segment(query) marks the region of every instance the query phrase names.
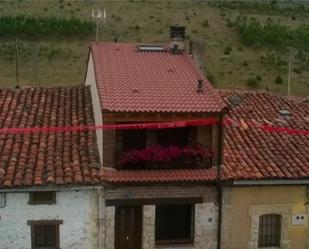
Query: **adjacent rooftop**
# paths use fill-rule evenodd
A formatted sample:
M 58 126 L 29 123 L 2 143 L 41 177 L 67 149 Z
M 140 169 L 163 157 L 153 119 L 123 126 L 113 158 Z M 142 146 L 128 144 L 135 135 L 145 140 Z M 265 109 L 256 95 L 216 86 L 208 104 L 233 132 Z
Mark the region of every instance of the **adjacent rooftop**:
M 16 187 L 38 185 L 55 184 L 59 185 L 66 184 L 93 184 L 99 181 L 98 170 L 100 166 L 98 156 L 98 152 L 96 142 L 95 132 L 91 131 L 85 132 L 46 132 L 15 134 L 0 134 L 0 187 Z M 71 126 L 94 125 L 90 91 L 88 87 L 78 86 L 80 87 L 42 88 L 0 89 L 0 128 L 7 128 L 16 127 L 20 128 L 29 127 L 50 127 L 55 126 L 60 127 Z
M 294 179 L 309 178 L 309 137 L 305 135 L 301 135 L 264 131 L 261 129 L 261 125 L 266 125 L 276 127 L 286 127 L 299 130 L 309 130 L 309 103 L 304 100 L 295 100 L 277 96 L 267 92 L 220 90 L 220 94 L 230 110 L 228 116 L 232 121 L 232 125 L 225 127 L 224 156 L 224 160 L 223 175 L 224 179 L 236 180 L 243 179 L 255 180 L 260 179 Z

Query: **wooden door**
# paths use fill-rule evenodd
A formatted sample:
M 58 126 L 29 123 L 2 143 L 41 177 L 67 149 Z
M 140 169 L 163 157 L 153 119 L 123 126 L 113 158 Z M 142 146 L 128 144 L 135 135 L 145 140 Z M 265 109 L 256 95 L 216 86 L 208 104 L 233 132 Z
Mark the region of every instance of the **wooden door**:
M 141 244 L 142 222 L 142 206 L 125 206 L 123 207 L 116 207 L 115 220 L 115 249 L 141 249 Z

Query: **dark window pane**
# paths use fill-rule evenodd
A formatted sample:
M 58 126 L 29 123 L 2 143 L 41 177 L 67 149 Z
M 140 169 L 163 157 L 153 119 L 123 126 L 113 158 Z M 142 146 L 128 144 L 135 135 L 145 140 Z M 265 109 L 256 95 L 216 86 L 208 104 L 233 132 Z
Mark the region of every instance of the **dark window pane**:
M 188 129 L 186 128 L 174 128 L 172 129 L 164 129 L 158 130 L 158 137 L 157 139 L 159 144 L 163 146 L 175 145 L 180 146 L 186 146 L 188 141 Z
M 193 222 L 192 217 L 192 205 L 160 205 L 156 207 L 156 220 L 155 229 L 156 241 L 179 240 L 187 240 L 192 239 L 193 236 L 192 231 L 192 226 Z
M 47 203 L 47 204 L 56 202 L 55 201 L 55 192 L 47 191 L 43 191 L 45 192 L 34 192 L 30 193 L 31 197 L 31 203 L 36 204 L 36 203 L 41 204 Z
M 125 130 L 127 131 L 123 131 L 123 150 L 125 151 L 135 149 L 141 149 L 145 148 L 145 131 L 143 130 Z
M 264 215 L 260 216 L 259 221 L 259 232 L 258 243 L 258 247 L 278 247 L 280 246 L 281 234 L 281 215 L 273 214 L 266 214 L 268 215 Z
M 34 234 L 35 232 L 34 241 L 35 239 L 34 243 L 35 247 L 55 247 L 57 246 L 56 233 L 57 235 L 56 229 L 57 229 L 56 225 L 35 225 L 34 228 Z

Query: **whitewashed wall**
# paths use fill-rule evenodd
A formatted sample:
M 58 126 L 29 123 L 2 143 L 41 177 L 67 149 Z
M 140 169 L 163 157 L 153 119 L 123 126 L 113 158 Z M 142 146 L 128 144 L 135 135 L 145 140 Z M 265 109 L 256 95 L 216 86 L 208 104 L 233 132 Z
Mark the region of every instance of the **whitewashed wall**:
M 87 73 L 85 81 L 85 85 L 89 85 L 91 90 L 92 103 L 94 115 L 95 123 L 97 125 L 102 125 L 103 122 L 102 115 L 101 107 L 97 88 L 94 69 L 93 57 L 91 52 L 90 51 L 89 58 L 87 69 Z M 103 144 L 102 133 L 103 133 L 101 129 L 97 129 L 96 132 L 97 142 L 99 150 L 100 157 L 102 163 Z
M 80 190 L 78 191 L 64 191 L 56 193 L 56 199 L 57 203 L 52 205 L 28 205 L 29 193 L 6 193 L 6 206 L 0 209 L 0 249 L 31 249 L 31 236 L 30 227 L 27 223 L 28 220 L 41 220 L 56 219 L 63 220 L 63 224 L 59 227 L 60 241 L 60 249 L 97 249 L 97 204 L 95 190 Z

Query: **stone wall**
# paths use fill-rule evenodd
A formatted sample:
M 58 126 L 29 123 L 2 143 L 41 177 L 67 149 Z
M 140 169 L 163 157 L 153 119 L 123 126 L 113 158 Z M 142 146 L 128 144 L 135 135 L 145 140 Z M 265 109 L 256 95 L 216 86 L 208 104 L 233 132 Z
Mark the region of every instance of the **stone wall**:
M 222 215 L 221 234 L 221 243 L 222 249 L 230 249 L 231 234 L 232 228 L 233 230 L 231 219 L 232 206 L 231 203 L 232 193 L 232 189 L 230 188 L 225 188 L 223 189 L 222 198 Z
M 217 235 L 217 206 L 215 202 L 216 196 L 215 188 L 206 186 L 155 186 L 151 187 L 121 187 L 107 188 L 105 191 L 106 200 L 127 199 L 139 199 L 176 198 L 181 198 L 202 197 L 204 202 L 195 204 L 195 221 L 194 244 L 191 245 L 155 246 L 155 205 L 143 205 L 143 215 L 142 248 L 145 249 L 162 248 L 169 249 L 173 248 L 182 249 L 216 249 Z M 105 217 L 107 223 L 106 230 L 106 249 L 114 249 L 114 238 L 115 222 L 112 221 L 115 219 L 115 207 L 106 207 L 107 211 Z
M 181 246 L 182 245 L 177 245 L 177 249 L 216 249 L 217 220 L 216 216 L 217 212 L 217 207 L 212 203 L 201 203 L 195 205 L 195 231 L 194 244 Z M 175 245 L 170 246 L 166 245 L 163 246 L 155 245 L 155 205 L 144 205 L 143 208 L 143 232 L 142 241 L 143 249 L 150 249 L 159 248 L 170 249 L 175 248 Z
M 114 249 L 115 237 L 115 207 L 111 206 L 105 208 L 105 229 L 106 233 L 105 236 L 104 249 Z
M 203 202 L 215 202 L 216 198 L 216 192 L 215 187 L 203 186 L 194 186 L 186 185 L 182 186 L 168 185 L 155 185 L 157 186 L 137 187 L 139 186 L 133 187 L 128 187 L 124 186 L 120 187 L 106 187 L 105 192 L 105 197 L 107 200 L 118 199 L 125 199 L 129 198 L 133 199 L 154 198 L 177 198 L 203 197 Z
M 60 239 L 60 245 L 61 249 L 97 249 L 97 203 L 94 190 L 82 190 L 78 191 L 66 191 L 56 193 L 56 204 L 48 205 L 32 205 L 28 204 L 29 198 L 29 193 L 6 193 L 6 205 L 0 208 L 0 249 L 31 249 L 31 234 L 30 227 L 27 223 L 28 220 L 62 220 L 64 224 L 61 224 L 59 229 Z
M 251 233 L 250 240 L 248 243 L 248 249 L 258 249 L 258 241 L 259 223 L 259 219 L 261 215 L 274 213 L 282 216 L 281 235 L 281 243 L 280 248 L 285 249 L 291 249 L 291 242 L 289 238 L 289 225 L 291 222 L 292 205 L 290 204 L 278 204 L 276 205 L 251 205 L 249 209 L 249 215 L 251 218 Z

